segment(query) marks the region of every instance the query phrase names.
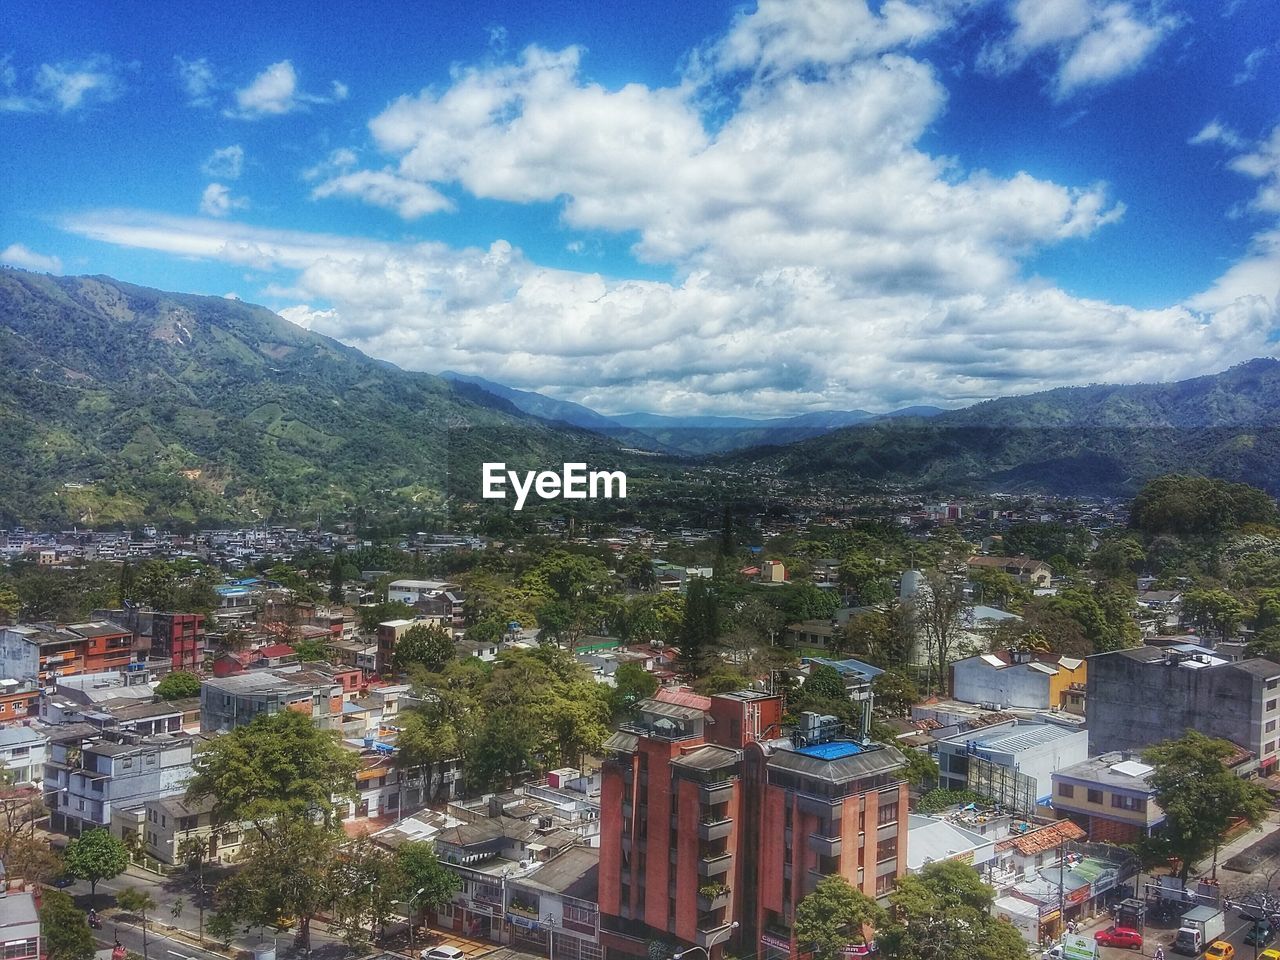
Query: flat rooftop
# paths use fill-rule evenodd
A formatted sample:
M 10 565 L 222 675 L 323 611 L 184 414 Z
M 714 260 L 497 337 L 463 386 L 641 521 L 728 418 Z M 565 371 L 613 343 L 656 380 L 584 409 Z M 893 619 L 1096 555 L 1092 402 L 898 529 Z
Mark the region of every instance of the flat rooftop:
M 796 752 L 823 760 L 836 760 L 862 753 L 864 749 L 858 744 L 847 741 L 836 741 L 825 743 L 815 744 L 797 748 Z

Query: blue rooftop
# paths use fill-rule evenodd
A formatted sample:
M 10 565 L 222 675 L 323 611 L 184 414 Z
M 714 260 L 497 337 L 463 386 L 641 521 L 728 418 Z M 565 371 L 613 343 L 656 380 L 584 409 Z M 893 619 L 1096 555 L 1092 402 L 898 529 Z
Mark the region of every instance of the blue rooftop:
M 797 748 L 796 752 L 808 756 L 830 761 L 841 759 L 861 753 L 863 749 L 860 745 L 847 741 L 834 741 L 825 743 L 815 744 Z

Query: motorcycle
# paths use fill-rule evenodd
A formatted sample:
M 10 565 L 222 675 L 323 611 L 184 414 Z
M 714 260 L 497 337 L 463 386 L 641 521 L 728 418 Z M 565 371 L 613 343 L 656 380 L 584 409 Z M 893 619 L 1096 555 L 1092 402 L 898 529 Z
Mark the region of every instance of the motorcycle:
M 102 925 L 101 919 L 98 916 L 95 911 L 91 911 L 87 916 L 88 926 L 93 929 L 100 929 Z

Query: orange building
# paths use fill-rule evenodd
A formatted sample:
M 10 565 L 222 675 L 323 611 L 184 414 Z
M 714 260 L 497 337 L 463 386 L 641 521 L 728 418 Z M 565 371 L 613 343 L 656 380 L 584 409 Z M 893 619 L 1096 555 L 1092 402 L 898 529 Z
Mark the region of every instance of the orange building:
M 84 639 L 84 673 L 98 673 L 124 669 L 134 658 L 134 639 L 131 631 L 107 620 L 67 625 L 67 631 Z
M 827 874 L 838 873 L 872 897 L 884 897 L 905 871 L 908 811 L 903 757 L 893 748 L 843 736 L 843 731 L 813 714 L 802 715 L 802 730 L 783 731 L 781 697 L 747 691 L 711 697 L 709 709 L 649 699 L 636 706 L 636 720 L 608 740 L 601 796 L 602 817 L 599 896 L 603 946 L 613 956 L 645 956 L 649 941 L 667 939 L 702 948 L 715 960 L 729 942 L 739 951 L 774 960 L 795 955 L 791 928 L 796 904 Z

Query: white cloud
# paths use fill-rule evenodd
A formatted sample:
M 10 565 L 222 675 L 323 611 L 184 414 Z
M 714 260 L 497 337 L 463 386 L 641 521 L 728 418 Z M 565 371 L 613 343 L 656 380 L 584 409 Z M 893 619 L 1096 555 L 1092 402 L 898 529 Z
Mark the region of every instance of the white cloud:
M 1242 68 L 1233 78 L 1233 85 L 1242 85 L 1255 79 L 1262 62 L 1275 51 L 1275 47 L 1262 47 L 1252 50 L 1245 58 Z
M 215 217 L 227 217 L 235 210 L 244 208 L 248 206 L 247 199 L 233 195 L 229 187 L 220 183 L 214 182 L 207 185 L 202 194 L 199 208 L 201 213 Z
M 188 61 L 179 56 L 174 56 L 175 66 L 179 80 L 187 97 L 188 105 L 196 107 L 211 107 L 214 103 L 214 94 L 217 88 L 217 83 L 214 71 L 209 61 L 204 58 Z
M 52 255 L 44 255 L 31 250 L 21 243 L 12 243 L 0 253 L 0 263 L 40 272 L 58 273 L 62 272 L 62 262 L 59 257 Z
M 1163 41 L 1183 23 L 1180 18 L 1164 13 L 1154 0 L 1143 3 L 1102 0 L 1010 0 L 1007 13 L 1013 25 L 1012 35 L 986 45 L 979 56 L 979 66 L 999 74 L 1021 68 L 1031 57 L 1045 52 L 1057 61 L 1051 87 L 1054 98 L 1062 101 L 1084 90 L 1104 85 L 1139 70 Z
M 402 177 L 393 172 L 364 170 L 339 175 L 323 182 L 312 190 L 312 199 L 318 199 L 341 196 L 356 198 L 394 212 L 406 220 L 453 208 L 453 204 L 435 189 L 423 183 Z
M 312 94 L 300 90 L 297 73 L 291 61 L 284 60 L 268 66 L 246 86 L 235 91 L 235 107 L 224 112 L 229 116 L 250 119 L 282 115 L 305 109 L 310 105 L 330 104 L 346 99 L 349 94 L 348 86 L 336 80 L 331 82 L 331 93 L 327 96 Z
M 124 75 L 126 68 L 106 55 L 95 55 L 84 60 L 40 64 L 32 73 L 29 85 L 23 90 L 18 73 L 7 56 L 0 64 L 0 112 L 71 113 L 118 99 L 125 90 Z
M 242 175 L 245 156 L 244 148 L 237 143 L 223 148 L 215 149 L 202 165 L 202 171 L 208 176 L 225 180 L 236 180 Z
M 362 170 L 355 152 L 343 147 L 303 174 L 317 197 L 345 196 L 386 207 L 408 219 L 446 208 L 445 192 L 515 203 L 555 203 L 582 253 L 596 248 L 603 233 L 635 237 L 635 256 L 671 269 L 669 283 L 542 267 L 503 239 L 474 249 L 264 229 L 224 219 L 163 217 L 137 212 L 101 211 L 67 220 L 67 229 L 99 241 L 243 266 L 268 277 L 264 291 L 291 319 L 412 369 L 457 369 L 614 410 L 787 413 L 813 406 L 881 409 L 907 402 L 949 403 L 1063 384 L 1166 379 L 1204 373 L 1269 351 L 1276 326 L 1278 240 L 1266 240 L 1195 299 L 1152 311 L 1071 296 L 1049 283 L 1024 279 L 1026 258 L 1054 244 L 1084 242 L 1124 214 L 1102 183 L 1055 183 L 1026 170 L 1003 177 L 927 151 L 923 141 L 947 105 L 941 74 L 902 51 L 914 34 L 888 26 L 908 14 L 886 2 L 874 14 L 834 10 L 832 32 L 852 31 L 798 61 L 786 31 L 802 31 L 814 4 L 785 8 L 765 3 L 766 22 L 734 21 L 734 44 L 708 45 L 696 70 L 734 70 L 736 101 L 709 124 L 699 99 L 706 91 L 686 73 L 674 87 L 606 87 L 583 76 L 581 50 L 529 48 L 508 61 L 455 69 L 448 84 L 395 100 L 369 124 L 380 159 Z M 1066 7 L 1027 24 L 1021 43 L 1060 55 L 1059 68 L 1080 51 L 1075 84 L 1115 68 L 1083 42 L 1117 15 L 1090 2 L 1084 28 Z M 1240 149 L 1232 161 L 1245 173 L 1266 167 L 1261 144 Z M 943 18 L 946 6 L 915 7 Z M 1221 125 L 1204 140 L 1226 141 Z
M 1239 149 L 1245 146 L 1245 139 L 1231 128 L 1225 125 L 1220 120 L 1216 119 L 1206 124 L 1199 132 L 1188 140 L 1189 145 L 1198 145 L 1216 143 L 1220 143 L 1232 149 Z
M 937 34 L 949 22 L 941 3 L 886 0 L 875 13 L 864 0 L 760 0 L 754 11 L 740 13 L 725 37 L 713 46 L 708 59 L 716 70 L 732 71 L 746 69 L 765 75 L 789 72 L 806 65 L 833 66 L 847 63 L 852 59 L 922 42 Z

